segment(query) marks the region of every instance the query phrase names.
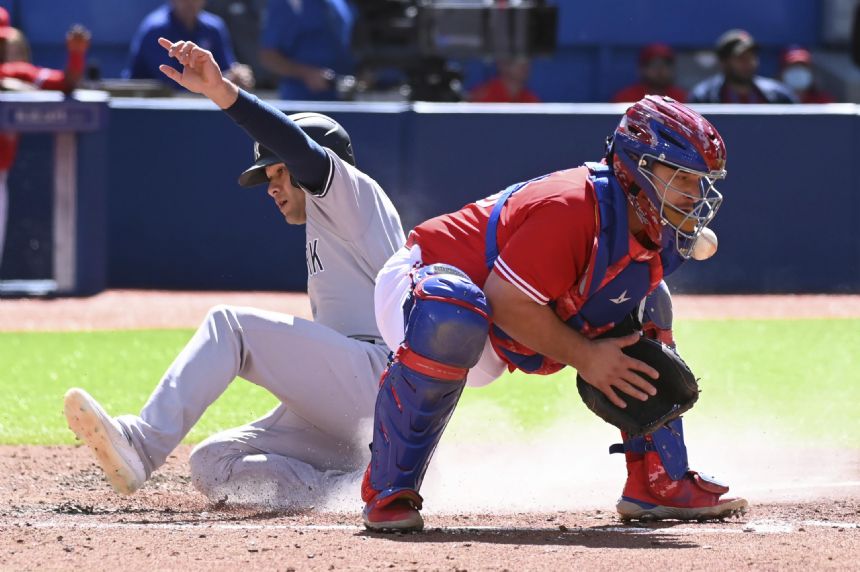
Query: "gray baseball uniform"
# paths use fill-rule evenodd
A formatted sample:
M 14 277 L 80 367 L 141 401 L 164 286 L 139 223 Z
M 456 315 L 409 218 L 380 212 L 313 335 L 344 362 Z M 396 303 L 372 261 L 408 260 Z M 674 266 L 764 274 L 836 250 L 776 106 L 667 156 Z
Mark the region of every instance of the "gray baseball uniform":
M 374 278 L 384 262 L 406 242 L 396 209 L 375 181 L 327 150 L 332 162 L 327 186 L 319 196 L 307 194 L 306 252 L 309 294 L 315 321 L 249 308 L 221 306 L 212 309 L 187 346 L 176 358 L 138 416 L 118 417 L 144 462 L 147 478 L 161 465 L 212 402 L 220 396 L 237 375 L 268 390 L 282 402 L 273 411 L 253 423 L 216 434 L 197 446 L 190 457 L 193 484 L 211 499 L 299 507 L 317 503 L 345 472 L 358 470 L 366 460 L 366 444 L 371 437 L 361 429 L 363 419 L 372 419 L 379 378 L 386 366 L 389 349 L 382 343 L 373 312 Z

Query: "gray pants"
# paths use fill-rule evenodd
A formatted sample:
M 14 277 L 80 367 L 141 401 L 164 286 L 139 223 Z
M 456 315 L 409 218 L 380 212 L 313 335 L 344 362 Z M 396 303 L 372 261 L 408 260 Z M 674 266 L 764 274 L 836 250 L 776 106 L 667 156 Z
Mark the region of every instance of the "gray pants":
M 365 461 L 378 382 L 387 362 L 388 349 L 384 346 L 352 339 L 322 325 L 288 315 L 248 308 L 219 306 L 212 309 L 196 333 L 170 367 L 138 416 L 123 416 L 118 419 L 129 432 L 149 477 L 165 460 L 203 414 L 238 375 L 268 390 L 282 403 L 265 417 L 244 426 L 218 433 L 195 447 L 190 460 L 193 484 L 210 499 L 300 507 L 317 503 L 344 473 L 360 469 Z

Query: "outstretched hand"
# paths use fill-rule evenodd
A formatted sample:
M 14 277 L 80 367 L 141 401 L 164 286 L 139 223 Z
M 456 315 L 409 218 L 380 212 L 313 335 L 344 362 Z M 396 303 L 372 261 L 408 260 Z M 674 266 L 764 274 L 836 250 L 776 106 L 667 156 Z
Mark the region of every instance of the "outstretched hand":
M 222 81 L 222 73 L 211 52 L 200 47 L 193 42 L 181 41 L 174 43 L 162 36 L 157 42 L 168 51 L 168 55 L 178 61 L 184 67 L 181 72 L 167 65 L 160 65 L 159 68 L 165 75 L 191 92 L 206 95 L 219 87 Z
M 182 41 L 174 43 L 164 37 L 160 37 L 157 42 L 167 51 L 169 56 L 177 60 L 183 67 L 181 72 L 167 65 L 160 65 L 158 69 L 169 78 L 193 93 L 203 94 L 224 109 L 233 104 L 238 96 L 238 87 L 223 76 L 221 70 L 210 51 L 201 48 L 192 42 Z

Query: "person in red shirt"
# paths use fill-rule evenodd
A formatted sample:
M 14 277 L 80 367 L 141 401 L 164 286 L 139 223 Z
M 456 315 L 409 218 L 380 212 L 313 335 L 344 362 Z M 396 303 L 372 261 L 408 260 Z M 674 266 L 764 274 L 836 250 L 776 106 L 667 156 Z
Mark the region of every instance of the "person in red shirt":
M 817 86 L 814 75 L 812 56 L 808 50 L 800 47 L 792 47 L 785 51 L 781 59 L 781 80 L 797 94 L 800 103 L 832 103 L 836 100 L 832 95 Z
M 497 61 L 498 76 L 476 87 L 469 95 L 469 100 L 473 102 L 494 103 L 536 103 L 541 101 L 537 95 L 527 88 L 527 84 L 530 72 L 530 61 L 524 58 Z
M 80 26 L 74 26 L 68 33 L 66 39 L 68 55 L 67 66 L 65 71 L 35 66 L 29 62 L 30 53 L 26 39 L 21 31 L 7 25 L 0 27 L 0 86 L 7 91 L 24 91 L 38 89 L 62 91 L 69 94 L 83 77 L 87 49 L 89 45 L 90 35 L 86 29 Z M 18 137 L 16 133 L 0 132 L 0 266 L 2 262 L 8 217 L 8 192 L 7 183 L 8 173 L 14 162 L 17 151 Z M 8 22 L 8 13 L 0 13 L 0 22 L 4 21 Z
M 714 253 L 699 238 L 715 237 L 708 227 L 723 199 L 713 184 L 725 176 L 725 145 L 714 127 L 699 114 L 672 99 L 649 95 L 629 108 L 610 139 L 604 161 L 547 174 L 418 225 L 410 232 L 406 246 L 391 257 L 377 276 L 375 294 L 376 320 L 387 346 L 398 349 L 380 382 L 375 411 L 372 457 L 362 484 L 364 524 L 371 531 L 420 530 L 423 526 L 419 491 L 428 463 L 465 386 L 483 386 L 514 368 L 532 374 L 551 374 L 568 365 L 617 408 L 624 409 L 635 400 L 646 401 L 655 394 L 655 368 L 622 352 L 626 346 L 653 343 L 639 339 L 642 331 L 671 344 L 671 301 L 662 279 L 689 258 L 703 259 Z M 610 450 L 625 453 L 628 476 L 617 510 L 623 519 L 718 519 L 746 510 L 746 500 L 721 498 L 729 488 L 689 469 L 680 417 L 644 437 L 622 433 L 623 442 Z
M 638 67 L 640 78 L 640 82 L 626 87 L 617 92 L 612 98 L 612 102 L 635 102 L 640 100 L 648 94 L 667 95 L 680 102 L 684 102 L 687 94 L 680 88 L 675 85 L 675 54 L 671 47 L 665 44 L 655 43 L 644 47 L 640 50 Z

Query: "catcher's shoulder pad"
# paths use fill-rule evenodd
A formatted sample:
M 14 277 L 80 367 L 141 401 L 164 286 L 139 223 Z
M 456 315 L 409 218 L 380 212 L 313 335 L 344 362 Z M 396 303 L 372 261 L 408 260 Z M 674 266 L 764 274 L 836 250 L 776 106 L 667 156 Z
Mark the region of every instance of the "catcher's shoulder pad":
M 606 421 L 633 436 L 648 434 L 681 415 L 692 407 L 698 399 L 699 391 L 697 380 L 691 370 L 674 349 L 658 341 L 643 337 L 636 343 L 622 349 L 625 354 L 649 365 L 659 372 L 659 378 L 655 380 L 641 373 L 636 373 L 653 384 L 658 392 L 644 401 L 617 391 L 617 395 L 628 405 L 623 409 L 613 405 L 605 395 L 585 380 L 581 375 L 577 375 L 577 387 L 581 397 L 590 410 Z

